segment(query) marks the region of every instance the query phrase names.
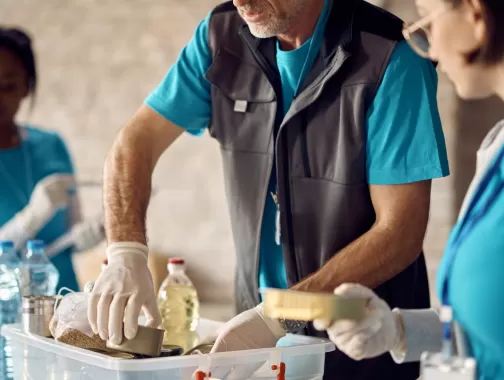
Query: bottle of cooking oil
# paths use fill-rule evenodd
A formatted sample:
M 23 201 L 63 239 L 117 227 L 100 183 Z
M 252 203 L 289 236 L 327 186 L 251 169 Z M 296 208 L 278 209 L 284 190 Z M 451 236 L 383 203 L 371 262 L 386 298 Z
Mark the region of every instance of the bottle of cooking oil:
M 198 325 L 199 315 L 199 302 L 197 293 L 191 281 L 185 272 L 185 264 L 183 259 L 179 258 L 171 258 L 168 263 L 168 275 L 163 282 L 159 290 L 157 300 L 158 306 L 162 319 L 162 325 L 165 331 L 163 344 L 180 346 L 186 351 L 198 344 L 198 336 L 196 330 Z

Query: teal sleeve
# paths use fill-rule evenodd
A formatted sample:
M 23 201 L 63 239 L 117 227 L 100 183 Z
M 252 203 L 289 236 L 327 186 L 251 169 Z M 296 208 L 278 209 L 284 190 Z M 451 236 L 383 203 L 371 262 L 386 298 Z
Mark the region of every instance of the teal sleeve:
M 448 163 L 445 142 L 437 106 L 437 74 L 433 64 L 414 53 L 406 42 L 400 42 L 393 52 L 374 100 L 368 112 L 367 135 L 367 143 L 366 150 L 368 183 L 377 185 L 402 184 L 437 178 L 449 175 Z
M 437 282 L 437 294 L 441 299 L 444 284 L 448 284 L 448 300 L 453 308 L 454 318 L 461 324 L 468 338 L 471 354 L 475 357 L 483 379 L 504 379 L 504 367 L 503 363 L 504 351 L 504 242 L 503 234 L 504 218 L 504 162 L 500 172 L 494 176 L 477 201 L 474 210 L 482 210 L 489 201 L 490 206 L 478 221 L 474 223 L 474 213 L 466 225 L 470 225 L 460 239 L 462 229 L 459 221 L 454 228 L 447 245 L 446 251 L 438 269 Z M 452 262 L 448 258 L 453 249 L 456 253 Z M 494 193 L 498 194 L 496 198 L 491 198 Z
M 170 69 L 162 81 L 145 100 L 145 104 L 168 120 L 192 134 L 201 135 L 208 126 L 211 118 L 211 106 L 210 83 L 206 80 L 205 75 L 212 62 L 211 53 L 208 44 L 208 29 L 210 13 L 198 26 L 191 40 L 182 50 L 176 62 Z

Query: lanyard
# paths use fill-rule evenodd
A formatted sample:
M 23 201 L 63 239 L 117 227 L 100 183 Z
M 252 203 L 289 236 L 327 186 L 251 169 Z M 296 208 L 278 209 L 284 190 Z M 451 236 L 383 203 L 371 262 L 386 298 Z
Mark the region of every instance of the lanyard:
M 500 184 L 494 189 L 484 204 L 477 211 L 475 208 L 476 204 L 483 194 L 492 179 L 500 169 L 500 165 L 504 160 L 504 147 L 502 147 L 496 159 L 483 178 L 478 187 L 467 209 L 466 213 L 462 219 L 461 224 L 452 242 L 449 246 L 446 252 L 447 271 L 444 277 L 442 287 L 442 302 L 444 306 L 449 306 L 448 291 L 448 285 L 450 273 L 454 263 L 455 258 L 461 245 L 467 238 L 470 233 L 486 214 L 496 199 L 504 189 L 504 180 L 501 180 Z
M 317 55 L 314 49 L 320 49 L 321 35 L 324 33 L 327 22 L 332 6 L 332 2 L 325 0 L 321 14 L 321 15 L 316 25 L 315 30 L 311 38 L 308 51 L 299 77 L 295 91 L 295 96 L 297 96 L 305 79 L 312 68 L 314 62 Z M 280 210 L 278 198 L 278 184 L 275 183 L 275 193 L 270 193 L 277 208 L 275 226 L 275 242 L 279 247 L 281 244 L 281 231 Z

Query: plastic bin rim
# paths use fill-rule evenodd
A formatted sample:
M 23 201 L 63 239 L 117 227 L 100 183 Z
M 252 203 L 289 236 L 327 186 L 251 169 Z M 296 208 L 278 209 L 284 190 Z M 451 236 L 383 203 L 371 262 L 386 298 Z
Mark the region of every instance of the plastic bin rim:
M 0 333 L 6 337 L 24 343 L 53 354 L 109 370 L 122 371 L 135 371 L 139 372 L 195 367 L 199 367 L 202 362 L 209 363 L 213 366 L 227 366 L 252 362 L 263 362 L 268 361 L 273 353 L 279 353 L 283 356 L 299 356 L 311 354 L 323 354 L 336 350 L 332 342 L 318 338 L 295 335 L 289 335 L 290 341 L 298 342 L 302 345 L 270 348 L 202 355 L 181 356 L 170 358 L 159 358 L 136 360 L 123 360 L 104 356 L 87 350 L 74 347 L 39 336 L 27 334 L 20 329 L 20 325 L 3 325 Z

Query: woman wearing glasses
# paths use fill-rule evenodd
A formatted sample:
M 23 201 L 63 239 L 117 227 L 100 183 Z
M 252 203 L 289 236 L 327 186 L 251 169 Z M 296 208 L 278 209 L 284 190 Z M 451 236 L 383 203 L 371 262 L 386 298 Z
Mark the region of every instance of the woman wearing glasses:
M 340 321 L 331 325 L 325 321 L 315 321 L 316 328 L 328 330 L 329 335 L 341 351 L 356 360 L 378 356 L 389 351 L 397 363 L 420 360 L 422 352 L 443 352 L 438 356 L 443 363 L 453 363 L 453 356 L 474 358 L 477 368 L 477 376 L 481 379 L 504 379 L 504 122 L 496 126 L 485 139 L 477 155 L 477 170 L 460 213 L 459 219 L 451 234 L 438 272 L 437 291 L 443 305 L 439 313 L 435 310 L 393 310 L 370 289 L 354 284 L 344 284 L 335 290 L 336 294 L 346 297 L 366 297 L 370 299 L 368 316 L 361 322 Z M 423 18 L 414 24 L 405 27 L 404 36 L 417 53 L 438 62 L 441 70 L 445 72 L 453 82 L 459 95 L 467 99 L 483 98 L 495 94 L 504 99 L 504 0 L 417 0 L 418 9 Z

